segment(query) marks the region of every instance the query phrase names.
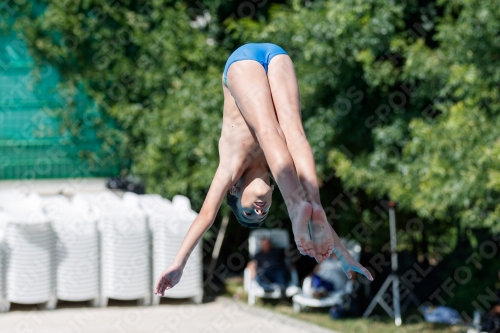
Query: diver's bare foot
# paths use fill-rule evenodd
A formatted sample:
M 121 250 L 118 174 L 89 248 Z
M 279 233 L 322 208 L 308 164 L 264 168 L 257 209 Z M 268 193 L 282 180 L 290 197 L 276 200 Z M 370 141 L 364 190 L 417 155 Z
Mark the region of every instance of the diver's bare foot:
M 306 202 L 302 202 L 295 207 L 292 219 L 292 226 L 294 237 L 297 247 L 299 251 L 302 255 L 307 255 L 311 257 L 315 257 L 315 253 L 309 231 L 309 221 L 311 220 L 312 208 L 310 204 Z
M 327 220 L 326 215 L 321 205 L 313 205 L 312 208 L 311 227 L 311 231 L 313 246 L 315 254 L 315 259 L 320 263 L 325 260 L 331 255 L 333 248 L 334 243 L 332 235 L 330 231 L 330 226 Z

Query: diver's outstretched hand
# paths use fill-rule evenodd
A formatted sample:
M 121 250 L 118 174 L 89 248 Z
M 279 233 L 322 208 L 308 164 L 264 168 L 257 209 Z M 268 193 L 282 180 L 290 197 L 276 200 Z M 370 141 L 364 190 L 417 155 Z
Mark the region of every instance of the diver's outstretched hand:
M 172 264 L 161 273 L 157 281 L 155 289 L 155 295 L 163 296 L 165 291 L 172 288 L 177 284 L 178 284 L 180 280 L 183 273 L 183 267 L 176 265 Z

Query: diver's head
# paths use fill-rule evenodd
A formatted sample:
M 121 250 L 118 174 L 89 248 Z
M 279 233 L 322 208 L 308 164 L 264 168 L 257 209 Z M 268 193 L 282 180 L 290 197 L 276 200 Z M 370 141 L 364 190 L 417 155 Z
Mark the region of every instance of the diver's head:
M 262 174 L 255 173 L 242 176 L 235 185 L 230 188 L 226 196 L 227 203 L 231 208 L 239 223 L 244 226 L 252 229 L 259 228 L 264 222 L 272 202 L 272 192 L 274 189 L 274 185 L 269 185 L 269 177 L 268 173 Z

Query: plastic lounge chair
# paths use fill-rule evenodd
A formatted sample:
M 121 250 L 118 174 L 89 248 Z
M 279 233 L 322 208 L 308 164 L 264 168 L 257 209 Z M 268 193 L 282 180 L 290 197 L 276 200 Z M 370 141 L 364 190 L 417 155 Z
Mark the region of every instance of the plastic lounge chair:
M 85 215 L 96 219 L 98 230 L 100 234 L 100 271 L 101 291 L 99 303 L 103 307 L 107 305 L 108 299 L 129 300 L 138 300 L 138 305 L 151 305 L 151 265 L 150 232 L 147 222 L 146 214 L 138 207 L 130 204 L 127 200 L 123 201 L 120 197 L 109 191 L 98 192 L 80 193 L 73 195 L 72 202 L 75 206 L 86 211 Z
M 55 294 L 54 241 L 54 236 L 49 221 L 42 210 L 40 196 L 33 192 L 28 195 L 16 190 L 11 191 L 0 191 L 0 209 L 2 213 L 0 220 L 1 227 L 0 256 L 0 312 L 9 311 L 11 301 L 23 304 L 42 304 L 43 308 L 48 310 L 56 307 L 57 301 Z M 30 279 L 26 280 L 26 276 L 36 276 L 37 283 L 31 287 Z
M 106 305 L 109 298 L 121 300 L 138 300 L 140 305 L 151 305 L 151 269 L 150 234 L 145 213 L 137 209 L 128 210 L 124 206 L 122 211 L 109 212 L 109 217 L 100 220 L 98 224 L 101 235 L 101 244 L 102 306 Z
M 36 214 L 30 210 L 30 214 L 12 215 L 7 219 L 4 241 L 6 300 L 12 302 L 23 304 L 42 304 L 42 308 L 46 310 L 53 310 L 57 304 L 55 274 L 55 236 L 50 223 L 41 212 Z
M 4 239 L 6 228 L 6 223 L 8 219 L 8 216 L 2 212 L 0 212 L 0 313 L 9 311 L 10 307 L 10 302 L 8 302 L 6 298 L 5 267 L 4 263 L 5 259 L 4 246 Z
M 305 277 L 302 287 L 302 292 L 292 297 L 294 310 L 297 314 L 308 307 L 330 307 L 336 305 L 341 305 L 343 302 L 343 296 L 351 293 L 354 286 L 352 281 L 347 279 L 342 269 L 340 262 L 336 261 L 338 271 L 335 272 L 337 277 L 335 284 L 335 290 L 330 292 L 327 297 L 319 298 L 313 298 L 312 277 Z M 354 240 L 350 240 L 348 241 L 342 240 L 353 258 L 359 261 L 361 246 Z
M 154 291 L 156 280 L 160 274 L 171 262 L 172 258 L 175 254 L 169 254 L 168 251 L 173 252 L 177 250 L 172 248 L 172 245 L 169 241 L 170 230 L 167 223 L 172 219 L 175 214 L 175 210 L 170 201 L 159 196 L 155 195 L 143 195 L 139 200 L 139 204 L 142 210 L 146 212 L 148 220 L 148 224 L 151 231 L 152 253 L 152 294 Z M 157 296 L 153 294 L 152 303 L 153 305 L 157 305 L 160 303 L 161 297 Z
M 25 222 L 28 222 L 36 220 L 40 220 L 43 213 L 42 207 L 42 203 L 41 199 L 39 195 L 35 193 L 30 193 L 29 195 L 25 196 L 19 193 L 15 194 L 17 192 L 11 192 L 13 193 L 12 197 L 7 197 L 4 191 L 0 202 L 1 210 L 6 213 L 13 217 L 19 218 Z
M 79 207 L 75 205 L 70 205 L 62 201 L 60 206 L 48 205 L 51 210 L 47 214 L 51 219 L 53 228 L 57 236 L 56 256 L 57 268 L 57 295 L 58 299 L 68 301 L 90 301 L 93 306 L 99 306 L 100 298 L 100 278 L 99 255 L 99 232 L 98 234 L 96 219 L 88 215 Z
M 260 229 L 258 230 L 254 230 L 250 233 L 248 242 L 249 244 L 249 251 L 250 257 L 252 257 L 259 252 L 260 248 L 261 239 L 266 237 L 270 239 L 273 247 L 280 248 L 287 248 L 290 244 L 288 231 L 281 229 Z M 256 280 L 251 278 L 251 272 L 249 268 L 244 269 L 244 289 L 248 295 L 248 305 L 254 305 L 257 297 L 262 298 L 279 299 L 282 297 L 280 287 L 276 284 L 271 285 L 273 290 L 269 292 L 265 292 L 263 287 L 258 284 Z M 300 292 L 298 276 L 297 271 L 291 267 L 291 262 L 287 257 L 286 262 L 286 266 L 290 273 L 290 280 L 285 292 L 287 297 L 290 297 Z
M 110 191 L 101 191 L 99 192 L 79 192 L 72 196 L 71 201 L 72 204 L 78 207 L 82 207 L 88 211 L 87 214 L 91 214 L 101 219 L 107 216 L 110 212 L 122 209 L 126 205 L 119 196 Z
M 60 195 L 55 195 L 51 196 L 44 196 L 40 197 L 41 203 L 40 205 L 45 214 L 51 219 L 60 215 L 65 215 L 74 211 L 74 208 L 70 201 L 66 196 Z
M 139 195 L 139 205 L 146 213 L 148 217 L 149 226 L 152 232 L 152 268 L 153 272 L 152 281 L 153 289 L 160 273 L 172 263 L 179 248 L 189 228 L 196 218 L 198 214 L 192 210 L 189 199 L 181 196 L 175 196 L 171 202 L 158 195 Z M 184 268 L 182 279 L 175 287 L 165 292 L 164 298 L 190 298 L 195 303 L 201 303 L 203 296 L 202 255 L 202 247 L 200 241 L 191 254 Z M 161 297 L 157 296 L 153 296 L 152 304 L 156 305 L 160 303 Z
M 18 190 L 0 190 L 0 211 L 5 211 L 10 207 L 12 203 L 15 203 L 21 200 L 25 200 L 27 199 L 27 195 L 23 192 Z

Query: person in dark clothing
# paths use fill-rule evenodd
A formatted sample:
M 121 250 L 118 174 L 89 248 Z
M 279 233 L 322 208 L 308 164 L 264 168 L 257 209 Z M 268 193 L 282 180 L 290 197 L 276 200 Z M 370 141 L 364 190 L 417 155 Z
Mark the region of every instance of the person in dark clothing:
M 251 269 L 252 276 L 267 293 L 273 290 L 272 285 L 274 283 L 279 285 L 284 296 L 288 278 L 288 272 L 285 263 L 285 256 L 284 249 L 277 248 L 273 248 L 270 238 L 263 238 L 261 241 L 261 250 L 252 259 L 247 266 Z

